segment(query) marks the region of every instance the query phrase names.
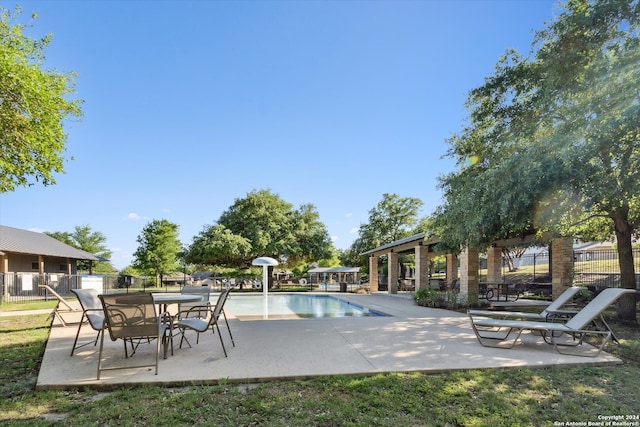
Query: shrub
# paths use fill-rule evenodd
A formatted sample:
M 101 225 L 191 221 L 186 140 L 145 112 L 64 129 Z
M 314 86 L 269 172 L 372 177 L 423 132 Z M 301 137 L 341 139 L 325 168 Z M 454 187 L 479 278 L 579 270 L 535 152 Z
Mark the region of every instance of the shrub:
M 414 295 L 414 300 L 418 305 L 433 308 L 441 308 L 451 310 L 457 310 L 468 307 L 468 305 L 465 301 L 461 301 L 458 293 L 453 291 L 439 292 L 430 287 L 418 289 Z

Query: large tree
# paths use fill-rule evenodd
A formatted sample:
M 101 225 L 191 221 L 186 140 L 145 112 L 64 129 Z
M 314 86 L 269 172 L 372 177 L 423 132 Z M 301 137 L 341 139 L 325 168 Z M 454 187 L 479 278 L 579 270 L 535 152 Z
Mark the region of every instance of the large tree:
M 368 222 L 360 225 L 358 235 L 350 247 L 340 259 L 352 265 L 367 267 L 367 260 L 358 254 L 374 248 L 409 236 L 413 234 L 419 222 L 419 211 L 423 203 L 420 199 L 412 197 L 402 197 L 397 194 L 384 193 L 379 203 L 369 211 Z
M 145 226 L 137 239 L 139 246 L 134 255 L 133 267 L 148 274 L 153 274 L 161 282 L 163 274 L 174 272 L 179 270 L 178 257 L 181 251 L 181 244 L 178 238 L 178 232 L 179 228 L 177 224 L 172 223 L 165 219 L 151 221 Z
M 18 7 L 14 13 L 0 7 L 0 187 L 0 193 L 13 191 L 17 186 L 31 185 L 35 182 L 40 182 L 45 185 L 55 184 L 54 174 L 64 172 L 64 153 L 67 136 L 63 128 L 63 122 L 68 117 L 79 117 L 81 113 L 80 107 L 81 101 L 70 97 L 74 92 L 74 73 L 63 73 L 56 70 L 48 70 L 44 68 L 44 50 L 51 42 L 51 34 L 39 39 L 33 39 L 23 35 L 24 25 L 15 22 L 21 12 Z
M 329 256 L 331 244 L 325 225 L 320 221 L 318 213 L 313 205 L 305 204 L 295 210 L 292 205 L 268 190 L 254 190 L 245 197 L 236 199 L 233 205 L 223 212 L 216 224 L 208 226 L 198 235 L 185 253 L 185 258 L 189 263 L 245 268 L 250 266 L 253 259 L 262 256 L 269 256 L 291 264 L 314 261 Z
M 199 235 L 195 236 L 191 245 L 186 250 L 184 254 L 184 258 L 187 263 L 204 265 L 237 266 L 245 266 L 252 254 L 251 244 L 246 238 L 235 234 L 225 227 L 219 224 L 204 227 Z
M 57 231 L 44 233 L 71 246 L 82 250 L 107 260 L 111 258 L 112 253 L 106 245 L 106 238 L 103 233 L 97 231 L 93 231 L 89 225 L 75 226 L 74 232 L 65 232 Z M 92 269 L 98 272 L 111 272 L 115 269 L 106 261 L 98 261 Z M 83 270 L 89 270 L 89 261 L 78 261 L 78 269 Z
M 420 199 L 411 197 L 402 197 L 397 194 L 393 194 L 385 193 L 379 203 L 373 208 L 369 212 L 368 222 L 360 225 L 359 232 L 359 238 L 356 243 L 361 246 L 369 246 L 364 249 L 369 249 L 398 240 L 411 235 L 418 222 L 419 209 L 422 207 L 423 203 Z
M 444 244 L 450 249 L 466 245 L 486 245 L 492 241 L 529 233 L 593 237 L 607 235 L 615 237 L 619 256 L 622 288 L 636 289 L 631 243 L 640 223 L 640 129 L 640 3 L 636 0 L 570 0 L 553 22 L 537 34 L 529 58 L 512 51 L 506 53 L 484 84 L 471 92 L 467 104 L 470 113 L 468 125 L 450 140 L 450 155 L 457 158 L 461 169 L 440 179 L 446 202 L 438 210 L 438 223 Z M 631 295 L 620 300 L 618 313 L 624 320 L 636 320 L 635 298 Z

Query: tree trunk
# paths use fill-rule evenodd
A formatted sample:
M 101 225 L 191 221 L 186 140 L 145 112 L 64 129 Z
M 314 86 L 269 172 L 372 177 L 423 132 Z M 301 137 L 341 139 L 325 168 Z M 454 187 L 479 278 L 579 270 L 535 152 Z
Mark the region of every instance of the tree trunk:
M 628 214 L 627 210 L 616 210 L 610 214 L 614 221 L 620 270 L 621 274 L 620 281 L 620 287 L 627 289 L 636 289 L 636 282 L 633 255 L 632 246 L 632 228 L 628 221 Z M 636 322 L 636 298 L 635 294 L 630 294 L 622 296 L 618 301 L 618 315 L 621 320 L 625 322 Z
M 509 248 L 503 247 L 502 250 L 502 256 L 505 261 L 506 261 L 509 273 L 510 272 L 514 272 L 515 270 L 514 263 Z

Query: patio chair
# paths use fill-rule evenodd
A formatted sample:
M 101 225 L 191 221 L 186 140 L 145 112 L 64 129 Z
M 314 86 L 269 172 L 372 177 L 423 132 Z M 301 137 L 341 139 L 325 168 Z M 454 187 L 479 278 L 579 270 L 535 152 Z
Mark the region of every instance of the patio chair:
M 210 327 L 214 335 L 217 329 L 218 334 L 225 356 L 228 357 L 222 336 L 220 332 L 219 323 L 220 316 L 223 312 L 224 305 L 230 291 L 225 289 L 220 294 L 214 307 L 208 306 L 203 306 L 202 309 L 208 308 L 208 315 L 205 319 L 190 317 L 181 319 L 174 323 L 174 328 L 180 329 L 181 336 L 180 345 L 181 349 L 183 341 L 186 341 L 190 348 L 191 346 L 185 335 L 186 328 L 197 332 L 198 334 L 196 343 L 199 343 L 199 333 L 206 332 Z M 235 348 L 235 344 L 229 326 L 227 321 L 227 327 L 233 345 Z
M 92 343 L 96 346 L 101 333 L 104 331 L 105 320 L 103 307 L 98 295 L 98 291 L 94 289 L 71 289 L 71 292 L 75 294 L 82 307 L 83 311 L 82 318 L 80 322 L 71 352 L 72 357 L 76 349 Z M 80 331 L 85 321 L 85 318 L 91 328 L 97 332 L 95 340 L 77 346 Z
M 523 331 L 527 330 L 540 333 L 546 343 L 552 344 L 560 354 L 566 354 L 595 357 L 599 355 L 601 351 L 612 336 L 612 332 L 609 327 L 605 330 L 593 330 L 587 329 L 599 315 L 625 293 L 635 293 L 635 290 L 616 288 L 610 288 L 603 291 L 569 320 L 565 323 L 538 322 L 534 321 L 501 319 L 482 317 L 476 317 L 469 313 L 472 328 L 480 344 L 486 347 L 509 348 L 513 347 Z M 584 338 L 589 335 L 601 336 L 603 340 L 595 355 L 566 352 L 561 351 L 560 347 L 577 347 L 583 343 Z M 509 346 L 502 346 L 501 343 L 508 342 L 509 336 L 515 330 L 515 336 Z M 558 337 L 569 335 L 573 340 L 563 342 L 559 342 Z
M 211 308 L 210 299 L 211 287 L 207 286 L 191 286 L 185 285 L 181 290 L 181 294 L 187 294 L 200 295 L 202 300 L 194 302 L 179 303 L 179 312 L 175 314 L 173 321 L 176 322 L 185 318 L 192 318 L 207 319 Z M 199 341 L 199 332 L 198 334 L 197 341 Z
M 495 317 L 504 319 L 511 318 L 515 318 L 525 320 L 543 320 L 541 321 L 554 320 L 558 315 L 558 310 L 571 300 L 575 295 L 583 289 L 583 288 L 576 286 L 567 289 L 542 311 L 538 313 L 534 313 L 511 311 L 477 310 L 469 310 L 468 313 L 475 316 L 482 316 Z M 572 312 L 563 312 L 563 314 L 570 315 Z M 577 312 L 573 312 L 575 315 Z
M 63 326 L 68 325 L 62 315 L 62 313 L 67 313 L 78 312 L 79 310 L 71 305 L 60 295 L 53 289 L 48 285 L 38 285 L 38 287 L 44 289 L 51 294 L 58 300 L 58 304 L 51 314 L 59 319 Z M 62 306 L 67 307 L 63 310 Z
M 158 365 L 161 343 L 164 347 L 164 358 L 167 358 L 167 339 L 171 340 L 171 349 L 173 355 L 173 342 L 171 334 L 166 334 L 171 327 L 171 317 L 166 313 L 157 314 L 153 297 L 150 293 L 141 293 L 137 294 L 109 294 L 99 295 L 103 307 L 105 318 L 105 327 L 108 331 L 112 341 L 123 339 L 126 358 L 134 355 L 141 341 L 145 340 L 149 342 L 156 338 L 155 363 L 102 368 L 103 359 L 104 333 L 102 334 L 99 355 L 97 374 L 99 380 L 102 371 L 110 370 L 149 367 L 155 366 L 155 374 L 158 374 Z M 132 351 L 130 355 L 127 350 L 127 341 L 132 342 Z
M 190 286 L 186 285 L 181 290 L 181 294 L 192 294 L 201 296 L 201 301 L 182 303 L 179 306 L 179 311 L 176 315 L 176 320 L 178 320 L 178 316 L 187 317 L 193 317 L 206 318 L 209 308 L 201 309 L 210 305 L 210 298 L 211 288 L 208 286 Z

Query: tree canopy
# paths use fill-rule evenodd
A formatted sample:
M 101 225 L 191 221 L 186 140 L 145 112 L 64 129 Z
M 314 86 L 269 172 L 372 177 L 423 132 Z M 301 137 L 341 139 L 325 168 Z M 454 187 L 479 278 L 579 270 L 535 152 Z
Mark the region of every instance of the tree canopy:
M 75 74 L 44 69 L 44 50 L 51 42 L 51 34 L 36 40 L 23 35 L 24 25 L 14 22 L 21 13 L 18 7 L 14 13 L 0 7 L 0 136 L 0 193 L 13 191 L 17 186 L 33 185 L 34 181 L 46 185 L 55 184 L 54 174 L 64 172 L 64 155 L 67 136 L 63 128 L 63 121 L 69 117 L 81 117 L 80 100 L 68 98 L 74 91 Z
M 449 140 L 449 155 L 457 159 L 459 170 L 441 178 L 440 184 L 445 194 L 445 203 L 436 210 L 438 231 L 447 250 L 457 250 L 462 246 L 482 246 L 498 240 L 531 233 L 587 237 L 616 236 L 623 287 L 635 288 L 631 242 L 640 222 L 640 93 L 640 47 L 638 38 L 640 7 L 638 0 L 569 0 L 555 20 L 536 34 L 528 58 L 510 50 L 499 60 L 493 75 L 486 78 L 483 85 L 471 91 L 467 102 L 469 121 L 462 131 Z M 623 318 L 635 316 L 635 306 L 629 299 L 620 313 Z
M 278 259 L 282 262 L 292 264 L 305 261 L 313 261 L 330 256 L 331 243 L 325 226 L 320 220 L 318 212 L 312 204 L 304 204 L 297 209 L 269 190 L 254 190 L 245 197 L 236 199 L 233 205 L 223 212 L 216 224 L 205 227 L 185 252 L 185 258 L 189 263 L 244 268 L 249 267 L 254 257 L 267 256 Z
M 348 250 L 346 250 L 341 259 L 345 264 L 357 266 L 366 266 L 367 262 L 358 254 L 374 248 L 409 236 L 416 233 L 416 227 L 423 222 L 419 220 L 419 211 L 423 204 L 420 199 L 411 197 L 402 197 L 397 194 L 384 193 L 379 203 L 369 211 L 368 222 L 360 225 L 357 237 Z
M 92 231 L 90 225 L 84 225 L 80 226 L 75 226 L 73 232 L 65 232 L 57 231 L 44 233 L 68 245 L 87 252 L 107 260 L 111 258 L 112 253 L 106 245 L 106 238 L 103 233 L 96 231 Z M 115 269 L 107 262 L 99 261 L 94 265 L 94 270 L 100 272 L 111 272 Z M 89 270 L 89 261 L 78 261 L 78 269 L 83 270 Z
M 179 226 L 164 219 L 152 221 L 145 226 L 137 239 L 139 246 L 134 254 L 134 258 L 133 267 L 140 271 L 160 277 L 167 273 L 175 272 L 179 270 L 178 256 L 181 250 L 181 244 L 178 238 Z

